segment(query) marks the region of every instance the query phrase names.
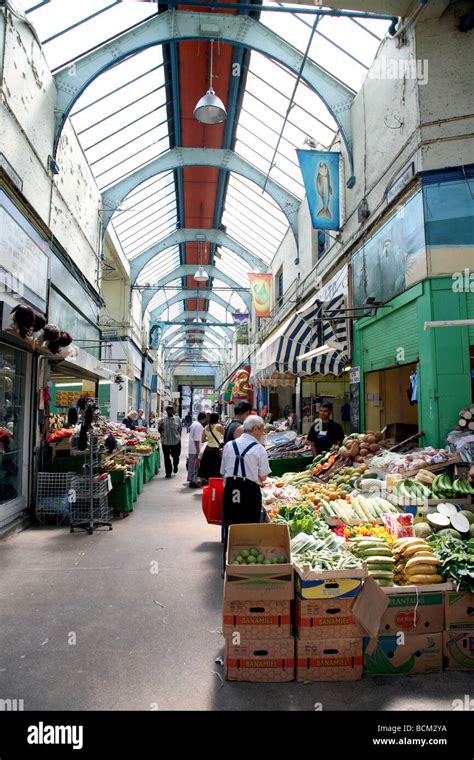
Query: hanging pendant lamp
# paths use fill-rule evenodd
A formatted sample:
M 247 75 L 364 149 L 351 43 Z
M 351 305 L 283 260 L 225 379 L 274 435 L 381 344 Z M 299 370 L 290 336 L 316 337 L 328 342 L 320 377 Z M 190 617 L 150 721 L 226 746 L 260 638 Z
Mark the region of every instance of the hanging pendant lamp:
M 223 122 L 227 117 L 227 113 L 224 105 L 220 98 L 216 95 L 212 85 L 213 73 L 213 40 L 211 40 L 211 55 L 210 78 L 210 85 L 207 92 L 198 102 L 194 110 L 194 117 L 200 122 L 204 124 L 217 124 Z

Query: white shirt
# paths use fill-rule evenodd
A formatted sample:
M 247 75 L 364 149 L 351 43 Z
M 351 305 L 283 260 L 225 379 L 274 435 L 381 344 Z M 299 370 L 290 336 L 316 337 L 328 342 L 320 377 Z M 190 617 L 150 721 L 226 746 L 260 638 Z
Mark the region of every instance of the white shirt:
M 201 423 L 196 420 L 191 424 L 189 435 L 189 439 L 188 454 L 196 454 L 196 441 L 201 442 L 204 428 Z
M 246 476 L 246 479 L 253 481 L 260 484 L 260 478 L 265 477 L 271 473 L 267 453 L 264 447 L 252 436 L 247 433 L 243 433 L 240 437 L 227 443 L 224 448 L 221 466 L 221 473 L 224 478 L 234 477 L 234 472 L 236 459 L 236 455 L 232 443 L 236 443 L 240 454 L 252 443 L 257 443 L 245 456 L 244 460 Z M 240 464 L 237 477 L 242 477 L 242 470 Z

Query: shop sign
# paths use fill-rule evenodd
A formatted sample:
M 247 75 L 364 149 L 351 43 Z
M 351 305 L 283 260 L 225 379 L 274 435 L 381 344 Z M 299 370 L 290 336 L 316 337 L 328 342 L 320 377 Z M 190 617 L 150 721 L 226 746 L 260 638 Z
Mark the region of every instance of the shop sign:
M 334 152 L 307 150 L 296 150 L 298 157 L 307 197 L 313 228 L 324 230 L 340 230 L 340 181 L 339 176 L 340 152 Z
M 360 367 L 352 367 L 350 371 L 350 383 L 360 383 Z
M 390 203 L 401 191 L 410 181 L 413 176 L 415 172 L 414 168 L 414 164 L 412 161 L 409 165 L 387 190 L 387 203 Z
M 0 288 L 2 292 L 14 292 L 42 312 L 46 312 L 47 300 L 48 270 L 49 263 L 49 244 L 38 234 L 34 228 L 10 200 L 4 192 L 0 191 L 0 248 L 2 255 L 0 270 Z
M 271 306 L 272 274 L 253 273 L 248 273 L 251 294 L 253 299 L 256 317 L 262 318 L 271 316 Z
M 144 360 L 143 373 L 143 386 L 146 388 L 151 388 L 152 383 L 153 369 L 153 363 L 149 361 L 146 357 Z

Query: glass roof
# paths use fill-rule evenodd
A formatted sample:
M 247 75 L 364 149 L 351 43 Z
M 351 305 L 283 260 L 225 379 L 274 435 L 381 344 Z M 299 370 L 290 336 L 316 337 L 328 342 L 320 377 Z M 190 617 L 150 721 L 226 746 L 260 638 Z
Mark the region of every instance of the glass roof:
M 92 82 L 74 106 L 70 117 L 101 192 L 170 149 L 167 93 L 171 91 L 160 46 L 155 46 L 123 61 Z M 309 137 L 323 149 L 331 148 L 338 126 L 319 97 L 293 73 L 254 50 L 250 53 L 245 90 L 237 117 L 235 151 L 263 173 L 301 200 L 305 194 L 295 149 L 305 147 Z M 98 46 L 156 16 L 159 4 L 114 0 L 81 0 L 80 4 L 64 0 L 23 0 L 23 4 L 42 41 L 46 59 L 52 71 L 58 70 Z M 312 16 L 300 13 L 301 6 L 287 6 L 293 13 L 261 11 L 260 22 L 273 31 L 310 58 L 357 93 L 388 27 L 388 21 Z M 128 195 L 111 219 L 126 257 L 131 260 L 177 230 L 179 217 L 174 173 L 169 171 L 145 181 Z M 229 236 L 269 266 L 288 229 L 287 217 L 269 195 L 245 177 L 230 173 L 221 220 Z M 156 283 L 184 263 L 185 247 L 174 246 L 158 254 L 140 273 L 137 284 Z M 253 268 L 226 247 L 219 247 L 214 263 L 217 269 L 237 282 L 240 287 L 248 287 L 247 272 Z M 213 288 L 229 304 L 230 310 L 246 309 L 238 292 L 231 293 L 223 282 L 214 277 Z M 168 289 L 157 291 L 150 304 L 150 310 L 168 301 L 186 281 L 176 278 Z M 222 306 L 208 300 L 209 318 L 234 326 L 230 314 Z M 161 319 L 172 321 L 186 309 L 182 300 L 162 313 Z M 174 83 L 176 94 L 187 82 Z

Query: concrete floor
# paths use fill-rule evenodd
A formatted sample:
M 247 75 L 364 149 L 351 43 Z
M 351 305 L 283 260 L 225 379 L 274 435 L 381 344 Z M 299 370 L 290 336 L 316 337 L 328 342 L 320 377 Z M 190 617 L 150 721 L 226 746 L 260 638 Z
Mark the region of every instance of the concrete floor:
M 223 682 L 223 668 L 214 662 L 224 652 L 221 632 L 221 607 L 222 597 L 220 528 L 207 525 L 201 511 L 201 493 L 184 486 L 184 456 L 178 475 L 166 481 L 162 472 L 146 485 L 133 513 L 123 520 L 114 522 L 113 531 L 71 534 L 67 529 L 29 529 L 0 542 L 0 699 L 23 699 L 25 710 L 313 710 L 316 702 L 325 710 L 452 710 L 452 701 L 473 692 L 469 673 L 365 679 L 356 683 L 290 684 L 265 685 Z

